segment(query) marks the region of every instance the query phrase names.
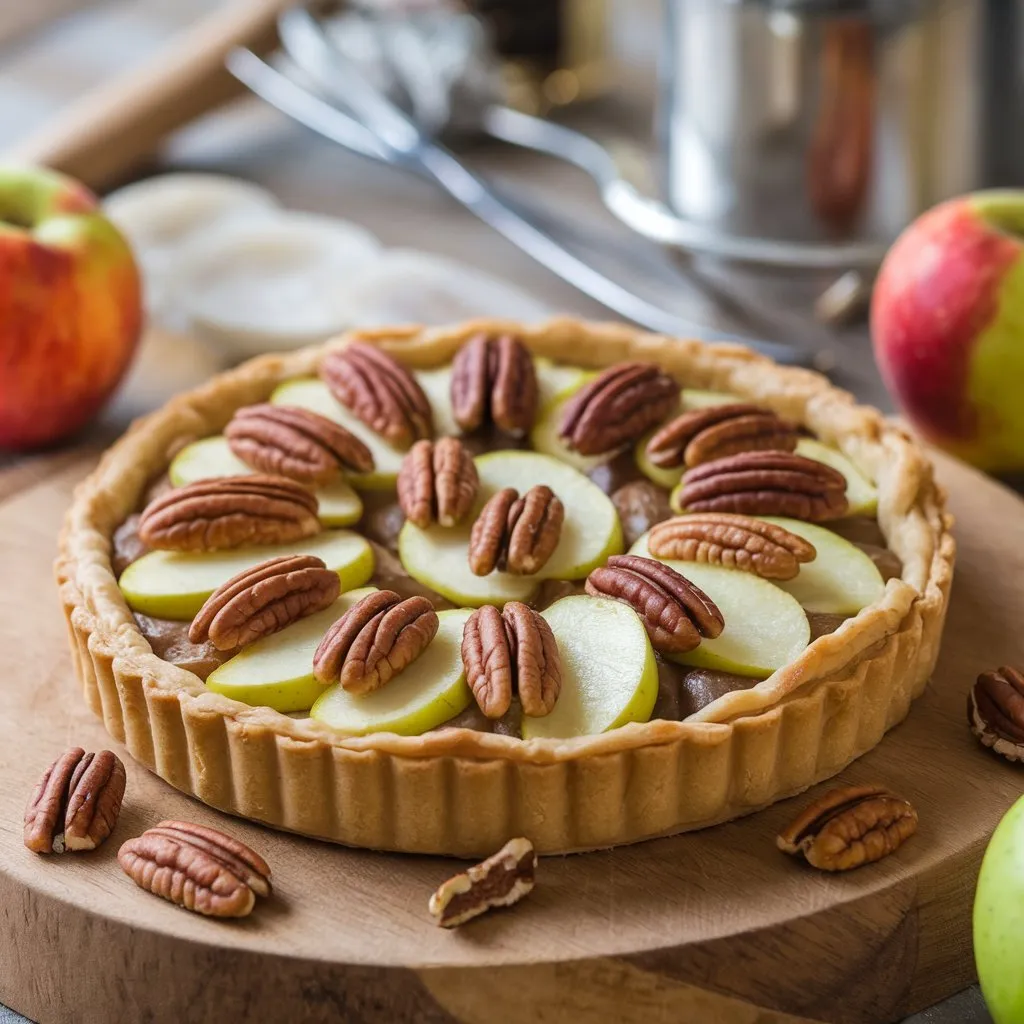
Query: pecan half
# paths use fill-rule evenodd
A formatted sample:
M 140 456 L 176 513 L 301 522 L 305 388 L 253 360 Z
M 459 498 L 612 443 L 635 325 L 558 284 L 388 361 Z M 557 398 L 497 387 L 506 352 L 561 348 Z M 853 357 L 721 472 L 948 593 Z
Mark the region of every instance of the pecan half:
M 519 339 L 509 335 L 492 336 L 482 333 L 473 337 L 460 348 L 453 361 L 450 391 L 453 419 L 463 431 L 471 432 L 490 422 L 503 432 L 516 436 L 524 436 L 532 427 L 536 417 L 539 393 L 537 378 L 531 353 Z
M 185 551 L 209 551 L 249 545 L 265 545 L 283 543 L 315 535 L 320 529 L 317 497 L 295 482 L 281 476 L 252 475 L 209 479 L 171 490 L 149 504 L 139 519 L 139 538 L 151 548 Z
M 514 488 L 505 488 L 495 493 L 482 508 L 472 528 L 468 552 L 469 565 L 474 575 L 485 576 L 496 569 L 519 575 L 535 574 L 547 563 L 558 544 L 564 519 L 564 505 L 546 485 L 536 485 L 520 497 Z
M 793 453 L 769 451 L 754 451 L 726 457 L 697 466 L 684 474 L 679 498 L 682 505 L 688 512 L 727 512 L 752 515 L 776 515 L 816 522 L 840 518 L 847 513 L 846 480 L 838 471 L 821 463 Z
M 340 591 L 340 578 L 319 557 L 306 555 L 276 557 L 245 570 L 230 579 L 209 597 L 191 623 L 188 634 L 190 642 L 198 644 L 209 640 L 219 651 L 231 650 L 277 632 L 293 622 L 327 607 L 337 599 Z
M 816 550 L 812 544 L 781 526 L 746 516 L 726 513 L 695 513 L 676 517 L 652 526 L 648 539 L 649 552 L 659 558 L 713 564 L 754 573 L 766 579 L 787 580 L 797 576 L 801 564 L 815 560 Z
M 972 731 L 982 744 L 1009 760 L 1015 762 L 1024 760 L 1024 674 L 1009 666 L 1003 666 L 994 670 L 983 672 L 978 677 L 968 696 L 968 721 Z
M 569 399 L 563 408 L 559 435 L 569 447 L 584 455 L 596 455 L 611 451 L 640 437 L 649 429 L 659 423 L 675 409 L 679 400 L 679 385 L 655 365 L 643 363 L 623 363 L 608 368 Z
M 163 821 L 140 836 L 124 843 L 118 853 L 118 861 L 124 871 L 143 889 L 195 912 L 214 917 L 240 917 L 248 915 L 253 908 L 256 896 L 269 896 L 271 892 L 270 869 L 264 859 L 243 843 L 215 829 L 180 821 Z
M 371 593 L 347 610 L 323 637 L 314 655 L 313 666 L 316 679 L 325 684 L 339 682 L 346 691 L 359 695 L 369 693 L 381 687 L 423 653 L 436 634 L 439 624 L 437 614 L 427 597 L 415 596 L 404 599 L 392 591 L 382 590 Z
M 515 838 L 506 843 L 499 851 L 486 860 L 451 878 L 442 884 L 429 899 L 429 912 L 440 927 L 455 927 L 493 908 L 510 906 L 526 896 L 534 887 L 537 858 L 532 842 L 524 838 Z
M 34 852 L 43 853 L 93 850 L 104 842 L 116 826 L 126 785 L 125 766 L 113 752 L 105 750 L 95 754 L 74 746 L 57 758 L 46 770 L 27 804 L 24 821 L 24 845 Z
M 344 470 L 366 474 L 374 469 L 374 460 L 370 449 L 357 437 L 338 423 L 309 410 L 269 404 L 259 404 L 239 409 L 223 431 L 233 454 L 258 472 L 286 477 L 311 486 L 329 483 Z
M 685 412 L 657 431 L 647 444 L 646 453 L 653 464 L 667 469 L 684 465 L 691 467 L 726 456 L 752 450 L 773 450 L 794 451 L 799 435 L 794 425 L 783 420 L 773 412 L 751 404 L 731 403 Z
M 433 432 L 432 410 L 424 392 L 409 370 L 375 346 L 360 342 L 354 342 L 328 354 L 321 364 L 320 375 L 337 401 L 393 445 L 404 448 L 417 440 L 431 437 Z
M 491 605 L 482 606 L 469 617 L 464 628 L 461 650 L 467 681 L 483 714 L 490 719 L 499 719 L 509 710 L 513 694 L 518 693 L 525 716 L 538 717 L 546 715 L 553 710 L 561 689 L 561 663 L 557 644 L 549 624 L 541 615 L 522 602 L 508 602 L 502 611 Z
M 474 461 L 467 448 L 457 438 L 447 437 L 434 442 L 427 440 L 417 442 L 403 459 L 397 479 L 398 501 L 406 519 L 424 529 L 436 521 L 446 528 L 456 525 L 469 513 L 477 494 L 479 479 Z
M 830 790 L 800 814 L 776 839 L 780 850 L 803 858 L 814 867 L 828 871 L 849 870 L 881 859 L 894 851 L 917 830 L 918 816 L 910 803 L 879 786 L 851 786 Z
M 677 571 L 655 560 L 632 555 L 610 556 L 605 566 L 592 570 L 585 583 L 586 592 L 593 596 L 613 598 L 629 605 L 640 617 L 655 649 L 665 653 L 683 653 L 695 649 L 704 637 L 713 638 L 719 636 L 724 628 L 724 617 L 714 601 Z

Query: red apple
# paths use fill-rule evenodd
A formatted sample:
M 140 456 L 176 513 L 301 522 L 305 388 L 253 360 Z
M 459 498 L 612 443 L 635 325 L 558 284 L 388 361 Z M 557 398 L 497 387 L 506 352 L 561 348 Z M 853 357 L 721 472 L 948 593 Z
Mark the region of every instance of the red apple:
M 137 343 L 142 323 L 141 281 L 129 245 L 101 212 L 96 198 L 80 184 L 49 170 L 1 165 L 0 170 L 0 448 L 23 449 L 58 441 L 80 428 L 99 410 L 125 373 Z
M 875 355 L 886 385 L 914 427 L 924 438 L 987 470 L 999 472 L 1024 469 L 1024 191 L 989 191 L 951 200 L 927 212 L 902 233 L 883 262 L 872 298 L 871 323 Z

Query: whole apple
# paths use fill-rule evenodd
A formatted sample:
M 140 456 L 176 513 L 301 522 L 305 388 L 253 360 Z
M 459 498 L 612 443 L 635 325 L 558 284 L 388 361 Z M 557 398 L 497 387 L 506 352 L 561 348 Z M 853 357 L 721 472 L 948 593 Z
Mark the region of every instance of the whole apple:
M 25 449 L 56 442 L 80 428 L 101 408 L 124 374 L 135 350 L 142 324 L 141 282 L 130 247 L 114 226 L 101 214 L 97 199 L 79 183 L 45 169 L 0 165 L 0 448 Z
M 882 264 L 872 299 L 871 324 L 875 355 L 887 387 L 917 431 L 929 441 L 982 468 L 997 472 L 1024 469 L 1024 191 L 989 191 L 951 200 L 925 213 L 900 235 Z

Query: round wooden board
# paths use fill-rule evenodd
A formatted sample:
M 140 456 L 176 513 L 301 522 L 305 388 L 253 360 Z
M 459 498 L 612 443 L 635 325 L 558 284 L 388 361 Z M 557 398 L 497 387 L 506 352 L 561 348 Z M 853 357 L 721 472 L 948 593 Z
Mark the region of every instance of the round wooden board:
M 50 571 L 57 531 L 73 485 L 92 461 L 61 456 L 6 496 L 0 476 L 0 644 L 5 705 L 0 731 L 0 999 L 38 1021 L 263 1021 L 572 1022 L 680 1020 L 730 1024 L 891 1021 L 953 993 L 973 980 L 969 910 L 982 851 L 995 823 L 1021 791 L 1022 772 L 978 747 L 965 725 L 964 696 L 978 670 L 1002 662 L 1024 663 L 1024 507 L 1015 495 L 972 471 L 942 458 L 939 471 L 958 519 L 959 556 L 946 640 L 936 677 L 905 723 L 841 776 L 844 782 L 882 781 L 912 801 L 920 811 L 920 832 L 895 857 L 837 878 L 816 872 L 776 852 L 774 834 L 808 798 L 787 801 L 742 820 L 688 835 L 603 852 L 542 860 L 535 892 L 515 909 L 490 915 L 452 933 L 433 926 L 425 911 L 429 893 L 458 866 L 451 861 L 353 851 L 282 834 L 219 814 L 180 794 L 126 757 L 129 780 L 125 806 L 113 839 L 92 854 L 39 858 L 20 842 L 23 805 L 44 765 L 69 744 L 95 749 L 112 744 L 78 695 Z M 120 842 L 167 816 L 224 826 L 261 851 L 273 867 L 276 894 L 244 922 L 218 923 L 184 912 L 139 890 L 119 871 L 115 855 Z

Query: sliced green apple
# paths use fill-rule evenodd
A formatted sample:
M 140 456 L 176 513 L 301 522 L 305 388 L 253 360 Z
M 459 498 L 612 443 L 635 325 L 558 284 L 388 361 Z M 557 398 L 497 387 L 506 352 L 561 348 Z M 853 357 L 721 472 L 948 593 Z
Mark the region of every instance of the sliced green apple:
M 647 454 L 647 445 L 657 430 L 652 430 L 647 433 L 637 442 L 634 454 L 638 469 L 649 479 L 656 484 L 668 490 L 673 490 L 679 482 L 686 467 L 661 468 L 655 465 L 649 458 Z
M 556 363 L 545 357 L 533 357 L 538 382 L 539 398 L 539 407 L 543 409 L 557 398 L 564 398 L 578 390 L 585 383 L 597 375 L 597 371 Z
M 570 449 L 559 436 L 563 407 L 572 394 L 556 399 L 542 408 L 530 434 L 531 445 L 535 451 L 559 460 L 581 473 L 585 474 L 609 461 L 623 449 L 616 449 L 610 452 L 595 456 L 584 456 Z
M 416 370 L 413 374 L 426 395 L 432 409 L 435 437 L 458 436 L 461 432 L 452 415 L 450 392 L 452 370 L 450 365 L 428 370 Z
M 251 474 L 253 470 L 233 454 L 224 436 L 213 436 L 193 443 L 181 450 L 171 463 L 169 474 L 172 484 L 182 486 L 209 478 Z M 319 518 L 326 527 L 339 527 L 353 525 L 362 517 L 363 505 L 358 495 L 345 480 L 339 479 L 315 490 L 319 505 Z
M 562 669 L 562 686 L 555 708 L 546 717 L 523 717 L 522 733 L 523 739 L 568 737 L 598 734 L 634 721 L 643 722 L 650 718 L 658 695 L 658 670 L 653 650 L 644 627 L 635 612 L 623 603 L 608 599 L 580 595 L 560 599 L 542 613 L 550 625 L 558 645 Z
M 796 449 L 797 453 L 825 464 L 837 470 L 846 478 L 847 484 L 846 494 L 849 506 L 849 515 L 863 515 L 874 516 L 877 512 L 878 493 L 873 484 L 861 474 L 849 459 L 840 452 L 814 439 L 804 438 L 799 441 Z
M 467 708 L 473 699 L 465 678 L 461 650 L 463 628 L 471 613 L 467 608 L 438 612 L 439 627 L 434 639 L 420 656 L 383 687 L 367 695 L 354 696 L 337 684 L 324 691 L 312 707 L 310 717 L 350 735 L 387 732 L 403 735 L 419 735 L 441 725 Z
M 243 548 L 227 551 L 205 553 L 156 551 L 148 553 L 127 567 L 120 577 L 119 584 L 126 601 L 133 610 L 158 618 L 181 620 L 192 619 L 215 589 L 245 569 L 281 555 L 300 554 L 316 555 L 338 574 L 344 591 L 363 585 L 373 574 L 375 557 L 369 544 L 362 536 L 347 530 L 331 530 L 288 544 Z

